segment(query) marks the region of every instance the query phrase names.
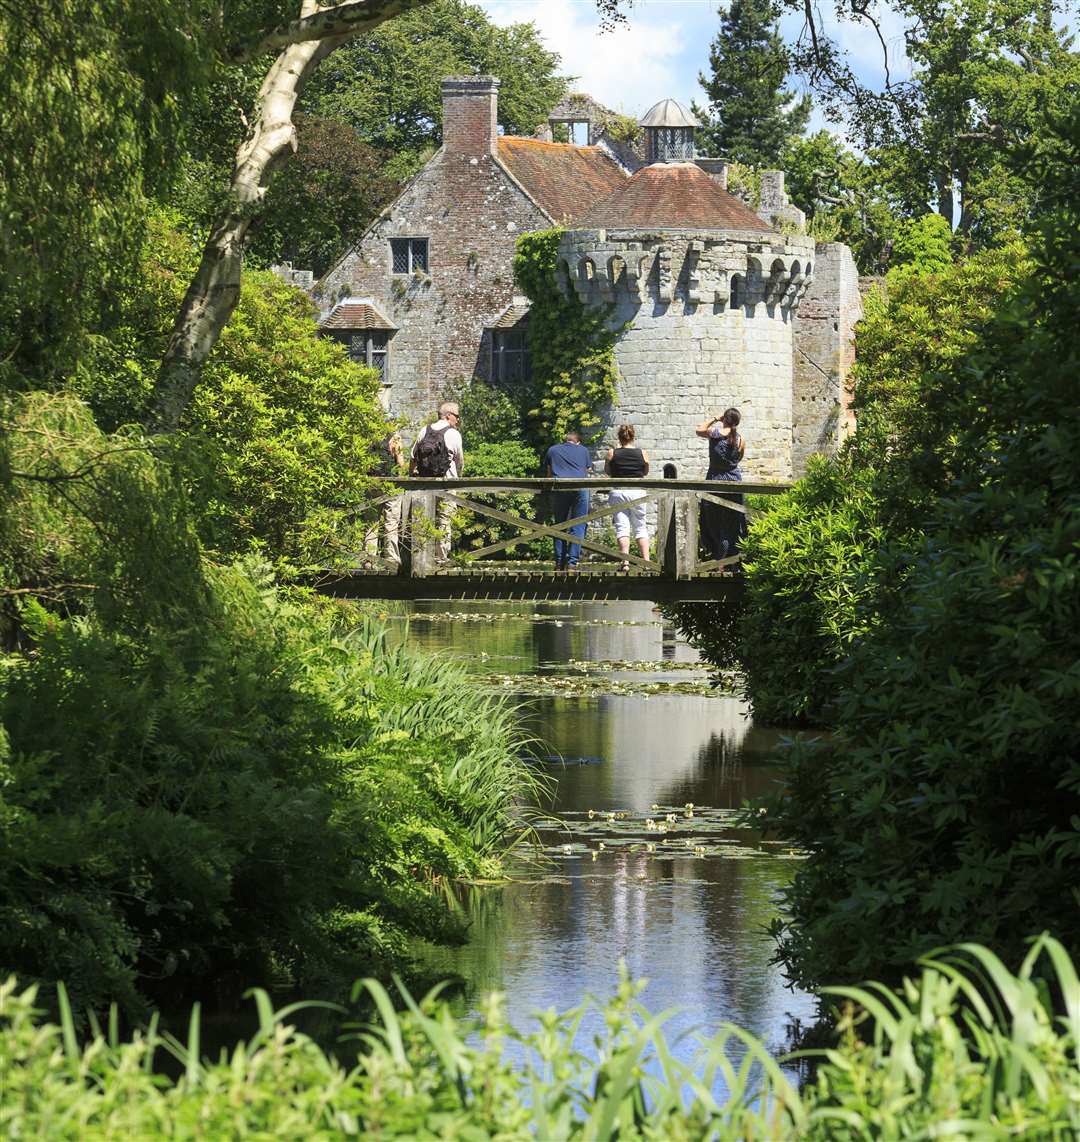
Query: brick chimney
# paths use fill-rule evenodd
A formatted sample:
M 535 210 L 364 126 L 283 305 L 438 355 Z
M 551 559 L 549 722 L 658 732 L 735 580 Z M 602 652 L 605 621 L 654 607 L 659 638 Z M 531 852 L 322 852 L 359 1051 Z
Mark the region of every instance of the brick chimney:
M 497 137 L 497 96 L 500 80 L 493 76 L 445 77 L 441 84 L 443 116 L 443 141 L 446 152 L 478 156 L 495 152 Z

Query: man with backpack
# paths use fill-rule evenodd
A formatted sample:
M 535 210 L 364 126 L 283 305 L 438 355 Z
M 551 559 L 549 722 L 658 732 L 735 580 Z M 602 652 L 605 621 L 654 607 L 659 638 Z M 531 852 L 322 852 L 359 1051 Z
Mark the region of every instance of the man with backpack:
M 411 455 L 410 474 L 425 477 L 451 479 L 458 478 L 463 474 L 464 460 L 458 403 L 447 401 L 439 406 L 439 419 L 421 430 L 413 446 Z M 450 551 L 452 504 L 443 498 L 438 498 L 436 526 L 439 534 L 436 550 L 436 562 L 441 565 L 448 561 Z

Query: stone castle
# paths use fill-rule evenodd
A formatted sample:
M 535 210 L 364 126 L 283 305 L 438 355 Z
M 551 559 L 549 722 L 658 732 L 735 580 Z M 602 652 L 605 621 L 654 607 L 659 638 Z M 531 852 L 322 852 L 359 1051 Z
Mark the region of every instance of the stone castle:
M 587 305 L 610 306 L 612 328 L 623 328 L 615 349 L 620 378 L 615 406 L 604 411 L 608 428 L 629 420 L 652 459 L 655 475 L 670 461 L 684 478 L 701 477 L 705 451 L 692 429 L 702 419 L 733 404 L 741 409 L 748 450 L 744 469 L 750 479 L 787 479 L 802 472 L 811 453 L 832 451 L 846 427 L 854 323 L 861 315 L 858 275 L 848 247 L 806 237 L 803 214 L 786 200 L 782 172 L 764 172 L 757 211 L 727 191 L 725 163 L 695 156 L 695 123 L 679 104 L 665 99 L 644 117 L 645 158 L 607 139 L 590 100 L 556 108 L 540 139 L 499 135 L 497 124 L 498 79 L 481 76 L 443 81 L 444 144 L 344 258 L 313 289 L 324 333 L 344 341 L 353 357 L 381 369 L 387 411 L 416 425 L 428 419 L 446 389 L 474 377 L 508 389 L 529 379 L 528 300 L 515 296 L 511 268 L 516 239 L 521 233 L 562 226 L 557 285 Z M 586 144 L 551 142 L 552 128 L 577 122 L 585 107 Z

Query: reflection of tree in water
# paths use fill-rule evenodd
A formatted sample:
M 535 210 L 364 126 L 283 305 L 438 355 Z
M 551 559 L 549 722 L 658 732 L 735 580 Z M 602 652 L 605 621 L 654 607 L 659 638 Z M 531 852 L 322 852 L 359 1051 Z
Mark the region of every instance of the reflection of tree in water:
M 663 618 L 661 630 L 661 660 L 675 660 L 678 642 L 677 631 L 674 623 L 669 621 L 666 614 Z

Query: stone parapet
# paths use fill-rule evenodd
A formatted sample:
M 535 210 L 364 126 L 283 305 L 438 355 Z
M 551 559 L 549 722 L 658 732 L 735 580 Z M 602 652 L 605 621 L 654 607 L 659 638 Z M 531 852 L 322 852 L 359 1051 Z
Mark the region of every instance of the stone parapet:
M 558 286 L 587 304 L 608 307 L 611 327 L 621 331 L 614 350 L 620 377 L 616 402 L 604 415 L 610 443 L 619 422 L 633 423 L 657 473 L 665 463 L 674 463 L 681 477 L 702 477 L 707 466 L 707 443 L 695 436 L 695 425 L 730 406 L 740 407 L 747 446 L 746 473 L 752 479 L 785 480 L 792 475 L 793 318 L 814 277 L 815 243 L 811 238 L 749 231 L 665 230 L 652 231 L 582 230 L 565 232 L 559 245 Z
M 572 230 L 564 232 L 560 245 L 557 278 L 560 289 L 568 296 L 571 290 L 586 304 L 608 305 L 624 294 L 639 302 L 670 303 L 677 298 L 690 305 L 707 305 L 722 309 L 733 303 L 741 307 L 762 305 L 794 311 L 812 281 L 815 241 L 803 236 L 764 235 L 758 231 L 662 231 Z

